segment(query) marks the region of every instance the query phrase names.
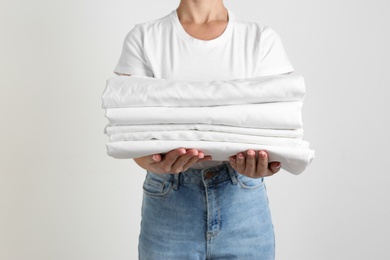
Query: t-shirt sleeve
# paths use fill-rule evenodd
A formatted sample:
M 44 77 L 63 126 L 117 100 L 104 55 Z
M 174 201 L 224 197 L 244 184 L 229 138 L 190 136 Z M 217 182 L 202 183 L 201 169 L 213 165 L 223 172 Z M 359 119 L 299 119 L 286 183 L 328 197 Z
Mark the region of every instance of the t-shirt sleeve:
M 295 71 L 290 62 L 285 50 L 280 36 L 273 29 L 268 26 L 264 26 L 260 36 L 259 51 L 259 57 L 257 67 L 257 72 L 258 76 L 264 76 L 269 75 L 282 74 Z
M 153 77 L 153 72 L 148 64 L 144 54 L 143 43 L 143 34 L 141 26 L 137 23 L 134 27 L 126 36 L 123 43 L 122 52 L 118 62 L 113 72 L 118 75 L 120 74 L 124 74 L 139 75 Z

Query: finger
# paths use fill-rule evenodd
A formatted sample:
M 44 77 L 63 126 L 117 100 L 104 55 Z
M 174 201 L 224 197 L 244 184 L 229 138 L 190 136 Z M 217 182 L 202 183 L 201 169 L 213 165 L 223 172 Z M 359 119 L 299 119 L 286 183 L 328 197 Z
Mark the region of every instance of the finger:
M 171 171 L 172 167 L 172 166 L 180 156 L 184 155 L 186 152 L 187 151 L 183 148 L 178 148 L 176 149 L 171 151 L 167 153 L 164 157 L 159 163 L 160 164 L 161 164 L 159 168 L 160 168 L 165 172 L 167 173 Z
M 205 156 L 207 155 L 204 155 L 204 153 L 200 151 L 198 151 L 198 161 L 206 160 L 210 160 L 212 157 L 209 155 Z
M 178 157 L 183 155 L 186 154 L 186 149 L 182 148 L 178 148 L 171 151 L 170 151 L 165 155 L 164 160 L 172 164 L 176 161 Z
M 233 169 L 236 169 L 237 166 L 236 161 L 236 156 L 230 156 L 229 159 L 231 165 Z
M 156 163 L 160 161 L 161 161 L 162 155 L 158 154 L 154 154 L 150 155 L 137 158 L 134 159 L 146 158 L 144 159 L 146 159 L 146 163 L 151 164 Z
M 243 173 L 245 169 L 245 158 L 244 154 L 240 152 L 240 153 L 237 154 L 236 159 L 236 171 L 240 172 L 238 173 Z
M 184 164 L 183 167 L 182 171 L 186 171 L 191 165 L 199 161 L 199 154 L 198 156 L 194 156 L 187 161 L 188 162 Z
M 162 158 L 162 155 L 160 154 L 155 154 L 150 156 L 151 162 L 152 163 L 160 162 Z
M 269 165 L 269 170 L 274 174 L 278 172 L 281 168 L 281 163 L 279 162 L 270 162 Z
M 245 165 L 245 169 L 244 171 L 247 176 L 252 176 L 256 174 L 256 166 L 255 151 L 253 150 L 248 150 L 247 153 Z
M 197 159 L 198 157 L 198 151 L 195 149 L 188 149 L 187 151 L 186 149 L 186 154 L 183 155 L 178 157 L 177 159 L 172 165 L 171 169 L 172 173 L 178 173 L 182 171 L 183 171 L 183 169 L 184 165 L 194 157 Z
M 259 177 L 263 177 L 267 175 L 268 167 L 268 157 L 266 152 L 262 150 L 261 149 L 258 153 L 258 159 L 257 163 L 256 176 Z
M 208 155 L 207 155 L 205 156 L 204 157 L 204 158 L 199 159 L 198 162 L 208 161 L 212 160 L 212 156 Z

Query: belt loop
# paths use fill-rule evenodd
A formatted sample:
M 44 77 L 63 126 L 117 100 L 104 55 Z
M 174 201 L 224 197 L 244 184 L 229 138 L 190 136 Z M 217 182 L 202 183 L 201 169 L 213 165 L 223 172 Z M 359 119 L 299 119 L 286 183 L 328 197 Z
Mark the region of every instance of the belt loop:
M 232 184 L 235 185 L 237 184 L 237 174 L 235 170 L 234 170 L 230 164 L 231 163 L 227 163 L 226 165 L 228 169 L 230 176 Z
M 173 179 L 174 177 L 173 182 L 173 189 L 176 190 L 178 189 L 179 183 L 179 177 L 181 176 L 178 176 L 182 173 L 178 173 L 176 174 L 172 174 L 174 175 Z

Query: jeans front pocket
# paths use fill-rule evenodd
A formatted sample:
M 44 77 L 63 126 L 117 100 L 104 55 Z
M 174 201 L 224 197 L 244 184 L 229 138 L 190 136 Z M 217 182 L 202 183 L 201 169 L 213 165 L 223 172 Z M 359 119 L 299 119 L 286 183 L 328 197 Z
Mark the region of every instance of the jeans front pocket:
M 146 195 L 156 197 L 166 197 L 172 189 L 172 181 L 170 177 L 172 176 L 168 175 L 162 175 L 147 171 L 147 174 L 145 180 L 143 184 L 143 190 Z
M 264 177 L 258 178 L 251 178 L 237 172 L 237 178 L 238 182 L 241 186 L 242 187 L 246 189 L 255 189 L 262 188 L 265 186 L 264 181 Z

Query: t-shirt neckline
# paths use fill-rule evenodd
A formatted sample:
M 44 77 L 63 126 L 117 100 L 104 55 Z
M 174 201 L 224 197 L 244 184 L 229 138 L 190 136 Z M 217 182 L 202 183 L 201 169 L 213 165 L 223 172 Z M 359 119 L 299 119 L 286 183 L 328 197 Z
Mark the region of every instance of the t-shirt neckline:
M 204 40 L 198 39 L 193 37 L 185 31 L 182 25 L 179 20 L 177 13 L 177 11 L 175 8 L 171 13 L 171 19 L 174 26 L 183 39 L 191 43 L 203 46 L 212 46 L 216 44 L 220 43 L 228 39 L 230 34 L 232 33 L 233 27 L 233 22 L 235 18 L 234 14 L 231 10 L 227 8 L 228 14 L 228 22 L 226 27 L 222 34 L 216 38 L 209 40 Z

